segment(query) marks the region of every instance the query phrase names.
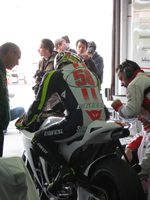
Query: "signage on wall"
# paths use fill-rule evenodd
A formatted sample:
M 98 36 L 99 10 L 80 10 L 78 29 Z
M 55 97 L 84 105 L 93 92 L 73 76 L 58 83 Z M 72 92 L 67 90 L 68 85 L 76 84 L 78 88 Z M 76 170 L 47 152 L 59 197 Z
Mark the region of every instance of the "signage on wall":
M 133 19 L 132 23 L 133 27 L 133 52 L 133 60 L 138 63 L 143 70 L 146 71 L 150 72 L 150 0 L 134 0 L 133 3 Z

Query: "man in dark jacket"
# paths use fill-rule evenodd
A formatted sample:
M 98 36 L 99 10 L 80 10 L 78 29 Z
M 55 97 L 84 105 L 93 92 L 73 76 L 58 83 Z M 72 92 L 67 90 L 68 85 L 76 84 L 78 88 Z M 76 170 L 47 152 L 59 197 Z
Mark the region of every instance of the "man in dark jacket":
M 88 46 L 88 42 L 84 39 L 79 39 L 78 41 L 77 39 L 76 46 L 77 55 L 81 57 L 84 61 L 84 62 L 89 70 L 95 73 L 96 75 L 97 73 L 97 69 L 93 60 L 88 54 L 87 52 Z
M 2 157 L 3 153 L 3 145 L 4 139 L 3 130 L 6 130 L 10 120 L 10 110 L 8 97 L 8 93 L 6 75 L 6 69 L 10 70 L 15 66 L 19 64 L 19 60 L 21 56 L 21 52 L 19 48 L 16 44 L 12 43 L 6 43 L 1 46 L 0 47 L 0 157 Z
M 97 69 L 97 75 L 100 80 L 101 85 L 103 82 L 103 70 L 104 66 L 103 59 L 96 51 L 96 46 L 95 42 L 91 41 L 93 42 L 88 42 L 88 53 L 89 55 L 93 60 Z

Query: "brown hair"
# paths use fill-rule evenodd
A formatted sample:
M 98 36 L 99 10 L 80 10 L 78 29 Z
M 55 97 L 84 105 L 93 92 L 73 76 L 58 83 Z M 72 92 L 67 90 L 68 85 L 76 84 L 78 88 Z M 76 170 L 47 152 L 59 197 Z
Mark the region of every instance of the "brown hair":
M 58 49 L 58 45 L 62 45 L 62 42 L 66 40 L 62 39 L 58 39 L 56 40 L 55 41 L 55 48 Z
M 54 49 L 54 45 L 52 41 L 49 39 L 42 39 L 41 41 L 43 44 L 44 48 L 49 48 L 49 52 L 52 53 Z

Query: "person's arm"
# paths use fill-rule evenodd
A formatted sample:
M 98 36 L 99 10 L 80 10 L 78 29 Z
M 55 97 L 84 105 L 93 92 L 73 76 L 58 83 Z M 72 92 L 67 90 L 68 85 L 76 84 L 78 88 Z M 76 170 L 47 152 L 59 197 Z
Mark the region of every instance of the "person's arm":
M 132 148 L 126 148 L 125 153 L 130 163 L 132 161 L 133 157 L 132 152 L 133 152 Z M 126 159 L 123 155 L 122 158 L 122 159 L 126 161 Z
M 143 148 L 146 148 L 146 151 L 144 156 L 143 157 L 143 158 L 139 164 L 140 164 L 141 168 L 141 170 L 138 174 L 139 178 L 142 180 L 146 179 L 148 177 L 150 170 L 150 125 L 149 125 L 145 128 L 147 129 L 146 131 L 147 137 L 146 135 L 146 140 L 147 146 L 145 146 L 145 143 Z
M 143 137 L 141 136 L 139 136 L 139 137 L 129 144 L 126 148 L 125 153 L 130 163 L 131 162 L 133 158 L 133 154 L 132 156 L 133 151 L 136 151 L 139 147 L 141 143 Z M 123 155 L 122 159 L 125 160 L 126 160 Z
M 104 66 L 103 59 L 101 56 L 94 57 L 94 55 L 92 58 L 94 62 L 97 69 L 97 74 L 99 78 L 101 83 L 103 82 L 103 70 Z
M 94 62 L 92 58 L 87 59 L 89 60 L 85 60 L 85 64 L 87 64 L 88 65 L 90 70 L 96 74 L 98 73 L 97 69 Z
M 19 128 L 28 128 L 37 118 L 41 113 L 42 112 L 45 105 L 45 104 L 50 97 L 54 92 L 52 90 L 52 85 L 53 85 L 51 80 L 52 76 L 55 71 L 50 72 L 52 73 L 46 73 L 43 78 L 35 100 L 30 107 L 23 117 L 22 121 L 17 121 L 16 126 Z
M 139 141 L 139 147 L 141 143 L 141 146 L 140 151 L 142 152 L 138 152 L 142 155 L 142 159 L 139 164 L 140 164 L 141 168 L 141 170 L 138 174 L 140 179 L 143 180 L 147 178 L 150 171 L 150 124 L 148 119 L 141 115 L 139 115 L 138 118 L 142 123 L 144 127 L 145 134 L 144 138 L 140 143 L 140 138 Z M 138 143 L 137 142 L 137 146 L 136 148 L 138 147 Z M 143 157 L 143 155 L 144 151 L 145 153 Z M 130 146 L 132 147 L 132 143 Z
M 121 117 L 126 118 L 133 118 L 140 114 L 142 104 L 143 100 L 143 91 L 139 84 L 133 84 L 128 86 L 126 94 L 127 94 L 127 102 L 124 106 L 123 103 L 118 99 L 113 101 L 113 103 L 111 105 L 114 109 L 117 113 L 118 112 Z
M 78 56 L 81 56 L 84 60 L 84 61 L 89 70 L 90 70 L 96 74 L 98 73 L 97 69 L 93 60 L 87 53 L 84 53 Z
M 136 151 L 139 147 L 141 143 L 143 137 L 141 136 L 140 135 L 137 139 L 130 143 L 127 147 L 128 148 L 132 149 L 132 151 Z

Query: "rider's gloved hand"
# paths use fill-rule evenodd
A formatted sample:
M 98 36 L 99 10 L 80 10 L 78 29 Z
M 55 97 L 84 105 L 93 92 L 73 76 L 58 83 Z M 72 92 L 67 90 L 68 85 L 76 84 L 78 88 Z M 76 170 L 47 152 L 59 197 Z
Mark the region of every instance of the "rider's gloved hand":
M 28 127 L 23 124 L 24 114 L 22 117 L 18 119 L 15 123 L 15 126 L 19 129 L 27 129 Z

